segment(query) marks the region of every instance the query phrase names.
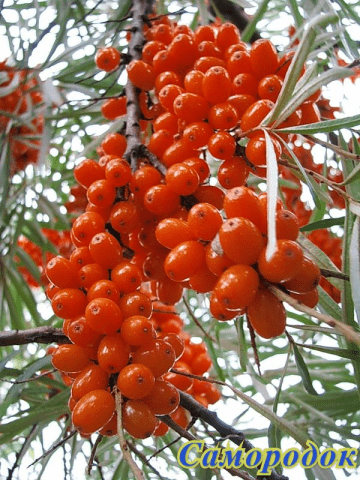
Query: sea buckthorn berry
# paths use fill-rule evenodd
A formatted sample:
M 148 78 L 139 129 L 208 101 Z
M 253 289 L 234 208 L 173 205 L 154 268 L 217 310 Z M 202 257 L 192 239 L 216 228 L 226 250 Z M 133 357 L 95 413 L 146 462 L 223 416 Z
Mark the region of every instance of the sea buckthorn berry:
M 140 315 L 134 315 L 125 319 L 122 325 L 121 330 L 121 334 L 124 340 L 129 344 L 134 346 L 138 346 L 142 345 L 155 338 L 155 331 L 150 321 L 147 317 Z
M 170 71 L 166 71 L 161 73 L 156 77 L 155 84 L 155 91 L 157 94 L 157 97 L 162 88 L 168 85 L 176 85 L 180 87 L 182 87 L 182 82 L 181 78 L 176 72 Z
M 188 391 L 192 387 L 194 380 L 190 377 L 176 373 L 168 372 L 163 377 L 165 381 L 170 383 L 175 386 L 179 390 L 184 391 Z M 175 369 L 180 372 L 191 375 L 192 371 L 186 363 L 179 361 L 177 361 L 174 366 Z
M 161 159 L 166 150 L 172 145 L 173 141 L 173 136 L 166 130 L 159 130 L 151 135 L 149 140 L 148 147 L 149 151 L 159 158 Z
M 167 185 L 170 190 L 176 194 L 181 195 L 189 195 L 195 192 L 199 185 L 199 178 L 197 172 L 189 166 L 179 163 L 170 166 L 167 171 L 165 175 L 165 180 Z
M 278 55 L 274 46 L 270 40 L 266 39 L 258 39 L 252 44 L 250 52 L 250 59 L 252 68 L 255 75 L 259 78 L 263 78 L 264 76 L 276 73 L 279 63 Z
M 90 434 L 98 430 L 108 422 L 114 413 L 115 409 L 115 401 L 112 395 L 108 391 L 101 389 L 94 390 L 84 395 L 76 404 L 72 413 L 72 421 L 76 429 L 82 434 Z
M 208 142 L 209 139 L 213 133 L 213 130 L 209 124 L 205 122 L 196 122 L 191 124 L 186 127 L 183 133 L 183 137 L 184 141 L 188 143 L 193 149 L 198 149 L 205 146 Z
M 258 88 L 257 78 L 253 74 L 249 73 L 241 73 L 236 75 L 232 83 L 232 88 L 231 90 L 233 95 L 242 95 L 247 94 L 255 97 L 257 96 Z
M 116 98 L 111 98 L 105 101 L 101 108 L 101 112 L 104 118 L 108 120 L 114 120 L 126 114 L 127 108 L 126 110 L 126 106 L 127 98 L 124 96 Z
M 250 139 L 246 146 L 245 150 L 245 154 L 247 158 L 253 165 L 257 166 L 261 166 L 266 165 L 266 141 L 265 136 L 263 132 L 256 132 Z M 275 138 L 271 138 L 276 158 L 277 160 L 281 154 L 281 146 L 279 142 Z
M 99 297 L 90 301 L 85 310 L 85 318 L 91 328 L 99 333 L 106 335 L 111 335 L 116 333 L 121 327 L 123 320 L 123 315 L 118 305 L 113 301 L 108 298 L 103 298 Z
M 103 179 L 105 176 L 103 168 L 95 161 L 91 159 L 85 159 L 79 164 L 75 167 L 74 172 L 74 176 L 77 182 L 84 187 L 87 188 L 94 182 L 97 180 Z
M 244 50 L 240 50 L 233 53 L 227 61 L 227 70 L 231 79 L 234 79 L 238 75 L 242 73 L 252 73 L 252 69 L 250 59 L 250 54 Z
M 205 256 L 206 264 L 209 269 L 213 274 L 217 276 L 221 276 L 227 268 L 234 264 L 234 262 L 222 252 L 222 254 L 218 253 L 212 248 L 211 244 L 208 244 L 205 249 Z
M 184 87 L 186 91 L 187 92 L 202 96 L 203 95 L 202 84 L 204 76 L 204 73 L 198 70 L 191 70 L 191 71 L 187 73 L 184 79 Z
M 120 187 L 125 185 L 130 182 L 131 176 L 131 169 L 129 164 L 126 160 L 122 159 L 114 159 L 109 161 L 106 165 L 105 170 L 105 174 L 106 180 L 116 187 Z
M 290 292 L 290 296 L 310 308 L 314 308 L 318 303 L 319 299 L 319 294 L 317 289 L 315 288 L 314 288 L 309 291 L 305 293 L 300 293 Z
M 112 208 L 110 215 L 110 222 L 113 229 L 120 233 L 129 233 L 134 227 L 138 221 L 138 211 L 136 205 L 130 201 L 122 201 L 115 204 Z
M 174 68 L 176 72 L 185 73 L 193 64 L 198 55 L 197 47 L 193 41 L 192 36 L 185 33 L 180 33 L 174 37 L 172 41 L 168 48 L 169 56 L 173 59 L 175 66 Z
M 147 210 L 158 215 L 168 215 L 172 213 L 179 205 L 180 199 L 179 195 L 170 189 L 168 185 L 160 184 L 152 187 L 147 191 L 144 197 L 144 204 Z
M 154 86 L 156 76 L 152 67 L 152 66 L 142 60 L 132 60 L 127 67 L 127 72 L 129 80 L 138 88 L 145 91 L 151 90 Z
M 178 119 L 176 115 L 169 112 L 165 112 L 160 115 L 154 120 L 153 125 L 154 132 L 156 132 L 160 130 L 164 130 L 168 131 L 170 135 L 176 135 L 178 132 Z
M 160 221 L 155 231 L 156 238 L 160 244 L 167 248 L 171 249 L 180 243 L 190 240 L 194 240 L 194 235 L 189 226 L 187 222 L 183 220 L 175 218 L 167 218 Z
M 152 435 L 157 425 L 158 421 L 150 407 L 140 400 L 127 400 L 122 408 L 122 421 L 124 429 L 132 436 L 139 439 L 144 439 Z
M 302 123 L 302 112 L 301 108 L 298 108 L 298 109 L 291 113 L 284 121 L 279 124 L 277 128 L 288 128 L 294 126 L 300 125 Z M 283 135 L 286 140 L 286 134 L 280 134 Z
M 316 103 L 312 103 L 308 102 L 307 103 L 303 103 L 300 108 L 301 108 L 301 124 L 310 124 L 319 122 L 321 120 L 321 116 L 320 111 Z
M 230 189 L 226 194 L 224 200 L 224 208 L 227 218 L 238 217 L 242 217 L 250 219 L 257 227 L 262 214 L 262 209 L 260 201 L 256 193 L 249 188 L 244 186 L 241 186 Z
M 174 412 L 170 414 L 171 418 L 179 425 L 185 429 L 186 429 L 189 424 L 189 415 L 185 409 L 183 407 L 179 406 Z
M 189 166 L 195 170 L 198 173 L 199 179 L 200 184 L 206 181 L 208 178 L 210 174 L 210 169 L 208 163 L 204 160 L 198 157 L 190 157 L 183 161 L 182 163 Z
M 233 156 L 235 152 L 236 146 L 236 142 L 233 136 L 231 136 L 228 132 L 222 131 L 213 134 L 210 138 L 208 144 L 208 148 L 211 155 L 217 159 L 223 159 L 221 160 L 227 159 Z
M 219 240 L 226 256 L 236 263 L 250 265 L 255 264 L 263 247 L 263 240 L 259 230 L 249 219 L 242 217 L 232 217 L 223 223 L 219 231 Z
M 91 363 L 90 359 L 88 355 L 87 349 L 81 346 L 73 344 L 62 344 L 57 347 L 52 356 L 52 363 L 55 368 L 61 371 L 68 373 L 74 373 L 82 371 L 85 368 Z
M 290 280 L 283 283 L 286 289 L 292 292 L 304 294 L 312 290 L 319 284 L 321 273 L 319 268 L 317 264 L 311 259 L 305 256 L 304 255 L 301 265 L 300 269 L 297 275 Z
M 152 64 L 153 58 L 157 52 L 165 49 L 165 45 L 161 42 L 157 41 L 149 41 L 143 46 L 142 53 L 142 60 L 149 64 Z
M 114 132 L 108 134 L 102 142 L 101 147 L 106 155 L 114 155 L 117 157 L 121 158 L 125 152 L 127 143 L 125 137 L 118 133 Z
M 238 28 L 232 23 L 226 22 L 221 24 L 218 30 L 218 33 L 216 39 L 216 44 L 220 50 L 224 52 L 232 45 L 237 44 L 241 41 L 240 38 L 240 34 Z
M 99 434 L 106 437 L 110 437 L 116 435 L 118 430 L 117 431 L 117 426 L 118 420 L 116 412 L 115 411 L 113 415 L 110 419 L 103 427 L 98 430 Z
M 100 280 L 107 279 L 108 277 L 108 273 L 107 269 L 100 265 L 96 263 L 92 263 L 86 265 L 79 270 L 78 275 L 79 282 L 82 288 L 87 289 L 91 288 L 92 284 Z
M 95 56 L 95 62 L 98 68 L 107 72 L 110 72 L 114 70 L 119 66 L 121 57 L 120 52 L 116 48 L 112 47 L 103 47 L 105 48 L 100 48 L 97 52 Z
M 152 65 L 155 78 L 162 73 L 166 71 L 173 71 L 176 69 L 175 60 L 171 54 L 166 50 L 162 50 L 162 51 L 157 52 L 153 58 L 153 63 Z
M 215 39 L 215 34 L 214 30 L 211 25 L 199 25 L 194 32 L 194 41 L 197 45 L 203 41 L 214 41 Z
M 196 238 L 201 240 L 208 241 L 212 240 L 215 236 L 221 226 L 223 221 L 220 213 L 218 209 L 212 205 L 208 203 L 198 203 L 191 208 L 189 212 L 187 220 L 189 228 L 193 233 Z
M 144 165 L 135 172 L 134 173 L 130 182 L 130 189 L 133 193 L 143 196 L 150 187 L 154 186 L 159 184 L 161 179 L 161 175 L 159 171 L 155 167 L 148 165 Z
M 210 356 L 206 353 L 201 353 L 197 355 L 196 355 L 192 362 L 190 366 L 193 373 L 193 374 L 198 375 L 202 375 L 210 369 L 212 365 L 212 362 Z
M 94 347 L 98 345 L 100 341 L 101 337 L 100 333 L 96 332 L 87 324 L 85 317 L 79 317 L 72 321 L 71 322 L 68 328 L 67 334 L 66 334 L 75 345 L 79 345 L 82 347 Z
M 265 99 L 269 99 L 275 103 L 281 90 L 283 84 L 283 80 L 278 75 L 272 74 L 274 75 L 269 75 L 261 79 L 258 85 L 258 94 L 260 98 Z
M 169 332 L 171 333 L 162 334 L 161 337 L 164 341 L 170 344 L 174 349 L 177 361 L 180 358 L 184 351 L 184 342 L 179 335 Z
M 100 180 L 93 182 L 90 186 L 87 191 L 87 197 L 90 202 L 95 205 L 103 208 L 108 207 L 113 204 L 116 196 L 116 190 L 113 184 L 108 181 L 104 179 L 105 180 Z
M 92 257 L 96 263 L 100 265 L 106 269 L 110 269 L 119 263 L 122 259 L 122 249 L 119 243 L 114 236 L 107 232 L 100 232 L 93 237 L 89 245 L 89 249 Z
M 284 332 L 286 324 L 286 311 L 281 301 L 266 288 L 259 288 L 259 289 L 252 303 L 247 308 L 247 316 L 250 323 L 255 332 L 262 337 L 268 339 L 281 335 Z
M 52 283 L 51 282 L 47 285 L 45 293 L 48 299 L 50 300 L 54 297 L 56 293 L 58 293 L 61 289 Z
M 135 315 L 140 315 L 149 319 L 152 314 L 153 309 L 152 302 L 149 296 L 144 293 L 138 291 L 134 291 L 123 295 L 119 301 L 119 305 L 125 319 L 126 319 Z
M 155 40 L 161 42 L 165 45 L 166 45 L 170 44 L 173 38 L 173 34 L 172 27 L 169 25 L 161 24 L 156 26 L 155 25 L 153 32 L 153 40 Z
M 109 378 L 108 373 L 103 370 L 99 365 L 91 364 L 84 368 L 77 376 L 72 385 L 71 390 L 71 395 L 75 401 L 79 401 L 84 395 L 94 390 L 102 389 L 106 390 L 108 383 Z
M 115 373 L 119 372 L 128 364 L 130 357 L 130 347 L 128 343 L 124 341 L 124 340 L 120 334 L 116 334 L 114 335 L 105 335 L 101 341 L 99 345 L 97 354 L 98 358 L 98 362 L 101 368 L 105 371 L 109 373 Z
M 228 101 L 216 104 L 211 107 L 209 112 L 208 119 L 210 125 L 213 129 L 218 130 L 227 130 L 231 129 L 237 125 L 239 118 L 236 108 Z
M 64 319 L 67 318 L 75 318 L 79 316 L 84 314 L 87 303 L 86 295 L 80 290 L 71 288 L 65 288 L 67 289 L 62 289 L 54 295 L 51 302 L 54 313 L 59 317 Z
M 195 156 L 199 153 L 192 148 L 189 144 L 182 139 L 180 139 L 172 144 L 166 151 L 163 156 L 162 161 L 166 167 L 170 168 L 169 167 L 174 164 L 183 162 L 184 159 L 189 158 Z
M 110 160 L 116 159 L 120 159 L 119 158 L 117 155 L 109 154 L 103 154 L 99 159 L 99 165 L 103 168 L 104 174 L 105 176 L 105 168 L 107 164 Z
M 295 214 L 290 211 L 282 209 L 276 212 L 276 218 L 275 216 L 276 226 L 276 238 L 281 239 L 296 240 L 298 236 L 300 227 L 298 218 Z
M 229 267 L 220 277 L 213 291 L 214 294 L 227 309 L 242 309 L 248 306 L 254 299 L 259 285 L 259 278 L 257 272 L 252 267 L 247 265 L 238 264 Z
M 197 56 L 198 58 L 206 56 L 209 56 L 221 58 L 222 57 L 222 53 L 218 48 L 214 42 L 204 40 L 206 41 L 204 41 L 197 45 Z
M 259 257 L 258 266 L 260 274 L 268 281 L 276 283 L 284 282 L 290 280 L 296 276 L 301 269 L 303 258 L 303 252 L 300 246 L 294 241 L 283 239 L 277 240 L 277 247 L 275 252 L 269 260 L 266 259 L 266 248 L 264 248 Z
M 201 243 L 191 240 L 179 244 L 171 250 L 166 259 L 164 265 L 165 271 L 170 279 L 179 282 L 187 280 L 205 265 L 205 254 L 204 247 Z
M 168 252 L 167 248 L 158 248 L 147 255 L 144 261 L 142 266 L 143 272 L 147 279 L 152 280 L 160 280 L 166 276 L 165 271 L 163 265 Z
M 87 246 L 83 246 L 85 247 L 79 247 L 74 250 L 73 251 L 70 256 L 70 262 L 74 264 L 77 268 L 78 270 L 82 267 L 94 261 Z
M 220 66 L 212 67 L 205 73 L 202 84 L 203 94 L 205 98 L 209 103 L 214 104 L 225 102 L 231 93 L 231 80 L 225 68 Z
M 141 399 L 148 396 L 154 388 L 155 378 L 151 370 L 146 365 L 133 363 L 126 366 L 121 370 L 117 379 L 117 386 L 121 393 L 121 394 L 130 399 Z
M 240 122 L 240 126 L 243 132 L 246 132 L 259 126 L 268 113 L 272 110 L 274 104 L 271 100 L 263 99 L 257 101 L 249 107 L 244 113 Z M 251 137 L 251 133 L 247 136 Z
M 215 206 L 218 210 L 222 209 L 225 195 L 223 191 L 219 188 L 215 186 L 211 185 L 200 185 L 198 189 L 194 193 L 194 195 L 199 202 L 204 203 L 209 203 Z
M 88 246 L 93 236 L 99 233 L 104 231 L 105 227 L 105 222 L 101 215 L 95 212 L 85 212 L 76 219 L 75 220 L 72 227 L 72 232 L 77 241 L 83 246 Z
M 156 296 L 160 301 L 166 305 L 174 305 L 178 303 L 182 299 L 183 291 L 183 286 L 179 283 L 174 281 L 166 277 L 161 279 L 157 282 L 156 291 Z
M 78 268 L 69 260 L 60 256 L 56 256 L 49 261 L 46 266 L 45 271 L 46 275 L 50 282 L 62 289 L 65 288 L 74 288 L 79 287 L 79 283 L 77 275 Z
M 87 298 L 89 302 L 97 298 L 107 298 L 115 302 L 115 303 L 119 302 L 120 296 L 119 290 L 114 282 L 109 280 L 105 279 L 104 280 L 100 280 L 92 284 L 87 293 Z
M 256 102 L 256 98 L 251 95 L 247 94 L 243 94 L 239 95 L 233 95 L 228 98 L 227 102 L 229 103 L 236 109 L 239 119 L 243 116 L 244 112 L 254 103 Z
M 206 293 L 212 291 L 218 279 L 218 277 L 211 272 L 207 266 L 205 266 L 200 270 L 190 277 L 188 281 L 188 284 L 190 288 L 198 293 Z
M 194 94 L 190 93 L 181 93 L 174 101 L 174 113 L 182 120 L 188 123 L 192 123 L 198 121 L 206 119 L 209 111 L 209 107 L 208 103 L 204 98 L 199 95 Z
M 176 355 L 172 346 L 168 343 L 161 339 L 154 339 L 137 348 L 133 355 L 133 363 L 140 363 L 146 365 L 153 373 L 155 377 L 159 377 L 168 371 L 175 364 Z
M 127 293 L 137 290 L 140 286 L 142 281 L 142 273 L 139 267 L 136 265 L 126 261 L 122 261 L 111 270 L 111 280 L 116 284 L 119 289 L 121 295 Z
M 219 299 L 213 290 L 210 296 L 209 309 L 212 316 L 216 319 L 220 321 L 228 321 L 233 319 L 241 315 L 243 311 L 239 309 L 227 309 L 224 305 Z
M 167 415 L 173 412 L 179 405 L 180 400 L 180 396 L 178 391 L 175 386 L 168 382 L 160 379 L 156 379 L 155 383 L 151 392 L 146 397 L 142 399 L 145 404 L 148 405 L 155 415 Z
M 159 93 L 159 100 L 161 104 L 168 112 L 173 113 L 174 113 L 174 102 L 177 97 L 184 92 L 183 88 L 177 85 L 172 84 L 168 84 L 161 89 Z
M 231 189 L 235 187 L 244 185 L 246 182 L 250 172 L 249 168 L 247 164 L 243 158 L 239 156 L 235 156 L 222 162 L 218 170 L 217 177 L 220 184 L 223 188 L 227 189 Z

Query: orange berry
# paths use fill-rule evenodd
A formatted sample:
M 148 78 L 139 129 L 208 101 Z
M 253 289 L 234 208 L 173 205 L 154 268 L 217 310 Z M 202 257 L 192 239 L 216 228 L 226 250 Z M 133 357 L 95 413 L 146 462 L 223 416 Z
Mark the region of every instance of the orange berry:
M 115 401 L 112 395 L 108 392 L 102 389 L 97 389 L 85 394 L 76 404 L 72 413 L 72 421 L 76 429 L 82 434 L 90 434 L 98 430 L 108 422 L 114 413 L 115 409 Z
M 121 370 L 117 379 L 117 387 L 124 396 L 130 399 L 138 400 L 148 396 L 153 390 L 155 382 L 155 378 L 151 370 L 146 365 L 133 363 L 126 366 Z
M 259 289 L 252 303 L 247 308 L 247 316 L 251 325 L 255 331 L 257 333 L 264 338 L 269 339 L 280 335 L 284 332 L 286 324 L 286 311 L 281 301 L 266 288 L 259 288 Z
M 220 277 L 213 291 L 214 294 L 227 309 L 241 309 L 247 307 L 253 300 L 259 287 L 259 278 L 257 272 L 251 267 L 247 265 L 238 264 L 229 267 Z
M 112 47 L 103 47 L 105 48 L 100 48 L 97 52 L 95 56 L 95 62 L 98 68 L 107 72 L 110 72 L 114 70 L 119 66 L 121 57 L 120 52 L 116 48 Z
M 226 256 L 236 263 L 250 265 L 256 263 L 263 248 L 263 240 L 260 232 L 253 222 L 246 218 L 242 217 L 232 217 L 223 223 L 219 230 L 219 240 Z
M 260 254 L 258 261 L 258 266 L 260 274 L 268 281 L 276 283 L 284 282 L 290 280 L 296 276 L 301 269 L 303 258 L 303 252 L 300 246 L 294 241 L 283 239 L 277 240 L 277 247 L 275 252 L 269 260 L 266 259 L 266 248 L 264 248 Z

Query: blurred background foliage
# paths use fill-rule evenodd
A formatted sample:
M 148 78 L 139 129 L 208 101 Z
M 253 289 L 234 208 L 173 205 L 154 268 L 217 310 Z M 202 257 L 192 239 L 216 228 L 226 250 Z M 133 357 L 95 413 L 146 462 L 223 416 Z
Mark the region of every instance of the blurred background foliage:
M 81 207 L 81 197 L 71 173 L 80 158 L 93 156 L 106 133 L 119 130 L 124 120 L 106 121 L 99 110 L 105 98 L 121 95 L 126 79 L 124 69 L 111 73 L 99 72 L 93 59 L 98 47 L 114 45 L 125 52 L 131 24 L 128 14 L 131 1 L 75 0 L 66 2 L 59 0 L 4 0 L 0 3 L 2 59 L 0 71 L 0 100 L 20 89 L 23 94 L 34 93 L 23 112 L 18 102 L 12 111 L 1 103 L 0 160 L 0 330 L 22 330 L 42 326 L 61 327 L 62 322 L 53 315 L 45 293 L 44 265 L 51 255 L 68 251 L 70 247 L 69 231 L 71 220 Z M 191 336 L 204 338 L 213 361 L 211 376 L 243 392 L 240 398 L 227 386 L 222 387 L 223 398 L 215 408 L 221 418 L 242 431 L 258 447 L 277 446 L 285 449 L 310 436 L 319 446 L 358 447 L 359 433 L 359 348 L 313 317 L 288 308 L 288 335 L 269 341 L 256 337 L 259 372 L 244 316 L 228 323 L 218 322 L 210 317 L 205 297 L 188 291 L 187 300 L 192 316 L 183 302 L 178 305 Z M 325 14 L 333 15 L 334 20 L 316 31 L 316 37 L 301 43 L 308 66 L 314 65 L 314 75 L 325 75 L 330 85 L 324 92 L 322 113 L 325 120 L 337 117 L 336 125 L 313 126 L 303 133 L 325 142 L 325 147 L 314 145 L 313 155 L 323 174 L 332 169 L 340 171 L 350 200 L 338 205 L 330 204 L 328 185 L 314 182 L 304 171 L 299 174 L 306 196 L 304 203 L 307 214 L 302 243 L 318 260 L 322 266 L 334 271 L 338 268 L 351 277 L 351 282 L 329 278 L 333 286 L 325 285 L 320 290 L 319 310 L 358 329 L 354 305 L 359 306 L 358 254 L 358 211 L 349 204 L 360 199 L 359 169 L 355 157 L 347 158 L 345 151 L 360 152 L 357 145 L 359 120 L 351 109 L 358 100 L 351 97 L 359 86 L 355 69 L 340 68 L 359 60 L 360 24 L 360 6 L 358 1 L 275 0 L 219 2 L 202 0 L 182 1 L 158 0 L 155 5 L 156 12 L 193 26 L 214 20 L 214 14 L 229 20 L 227 13 L 235 5 L 241 15 L 250 18 L 241 37 L 248 42 L 254 34 L 271 39 L 281 53 L 297 47 L 298 40 L 308 37 L 309 25 Z M 66 437 L 71 429 L 67 405 L 69 390 L 58 375 L 42 376 L 38 374 L 52 369 L 44 344 L 0 347 L 0 453 L 1 457 L 0 474 L 1 478 L 85 478 L 84 470 L 94 441 L 74 436 L 45 456 L 50 447 Z M 147 478 L 220 478 L 227 473 L 198 469 L 182 471 L 175 462 L 179 442 L 156 455 L 151 462 L 156 471 L 138 459 Z M 103 440 L 97 449 L 92 478 L 132 478 L 127 465 L 122 459 L 115 438 Z M 285 472 L 292 478 L 325 479 L 345 478 L 346 472 L 310 469 Z M 149 457 L 177 437 L 174 432 L 159 439 L 136 442 L 136 448 L 144 455 Z M 304 236 L 326 228 L 332 240 L 327 248 L 318 249 Z M 200 421 L 190 430 L 199 438 L 209 439 L 213 431 Z M 294 180 L 280 179 L 280 185 L 295 189 Z M 250 180 L 264 190 L 264 180 L 254 177 Z M 193 314 L 206 332 L 206 337 L 193 320 Z M 294 96 L 292 91 L 284 101 L 285 108 Z M 341 299 L 334 296 L 334 286 L 341 291 Z M 336 142 L 342 152 L 330 148 Z M 32 467 L 27 465 L 40 458 Z

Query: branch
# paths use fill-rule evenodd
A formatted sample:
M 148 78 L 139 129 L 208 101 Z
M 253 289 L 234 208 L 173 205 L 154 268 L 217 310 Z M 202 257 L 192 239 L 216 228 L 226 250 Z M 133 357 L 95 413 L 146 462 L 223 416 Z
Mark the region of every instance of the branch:
M 286 294 L 276 287 L 271 285 L 268 287 L 273 294 L 282 301 L 284 301 L 293 307 L 297 310 L 316 318 L 321 321 L 325 323 L 336 330 L 343 335 L 349 340 L 358 345 L 360 345 L 360 334 L 356 331 L 350 326 L 341 322 L 330 316 L 323 314 L 312 308 L 308 307 L 297 300 L 293 298 Z
M 16 330 L 4 331 L 0 332 L 0 347 L 5 346 L 18 345 L 22 345 L 32 343 L 41 343 L 46 344 L 57 343 L 62 344 L 71 343 L 61 329 L 45 326 L 47 327 L 39 327 L 26 330 Z

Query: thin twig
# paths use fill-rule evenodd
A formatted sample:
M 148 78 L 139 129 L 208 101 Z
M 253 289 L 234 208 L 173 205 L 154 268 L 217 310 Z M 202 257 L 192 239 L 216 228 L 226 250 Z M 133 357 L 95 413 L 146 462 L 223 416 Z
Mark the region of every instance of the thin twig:
M 24 451 L 25 451 L 29 444 L 31 440 L 31 438 L 34 432 L 37 427 L 37 424 L 34 424 L 31 429 L 28 435 L 26 436 L 25 440 L 20 449 L 16 454 L 16 458 L 14 463 L 10 470 L 9 468 L 8 471 L 8 475 L 6 480 L 11 480 L 14 472 L 18 465 L 18 463 Z
M 86 474 L 89 475 L 90 475 L 92 467 L 94 463 L 94 460 L 96 456 L 96 452 L 97 448 L 101 441 L 103 437 L 101 434 L 99 434 L 92 448 L 90 457 L 89 458 L 86 470 Z
M 279 299 L 286 302 L 297 310 L 307 314 L 314 317 L 332 327 L 345 336 L 349 340 L 358 345 L 360 345 L 360 334 L 357 332 L 350 326 L 330 316 L 323 314 L 312 308 L 308 307 L 297 300 L 293 298 L 286 294 L 275 286 L 269 286 L 270 291 Z
M 3 346 L 20 345 L 32 343 L 45 343 L 43 344 L 58 343 L 62 344 L 67 343 L 71 343 L 61 329 L 45 326 L 47 327 L 38 327 L 30 329 L 24 330 L 16 330 L 4 331 L 0 332 L 0 347 Z
M 74 429 L 68 435 L 58 442 L 51 447 L 51 448 L 29 465 L 28 464 L 28 468 L 29 468 L 44 458 L 52 453 L 65 443 L 77 433 L 77 431 L 78 430 Z
M 135 480 L 145 480 L 143 473 L 139 468 L 132 457 L 127 443 L 124 437 L 122 423 L 122 396 L 120 392 L 115 388 L 115 397 L 117 417 L 117 433 L 121 450 L 123 454 L 123 457 L 128 464 L 135 477 Z
M 127 441 L 128 448 L 129 447 L 132 451 L 132 452 L 136 454 L 143 462 L 145 464 L 157 475 L 160 480 L 165 480 L 164 478 L 153 465 L 151 465 L 149 461 L 143 453 L 138 450 L 132 442 Z
M 206 337 L 213 342 L 217 343 L 215 339 L 209 335 L 201 324 L 197 319 L 194 314 L 185 296 L 185 294 L 182 298 L 188 312 L 191 317 L 196 325 L 197 325 Z
M 321 268 L 320 271 L 322 276 L 325 277 L 329 277 L 338 278 L 346 281 L 350 281 L 349 275 L 346 274 L 342 272 L 338 272 L 331 270 L 323 268 Z

